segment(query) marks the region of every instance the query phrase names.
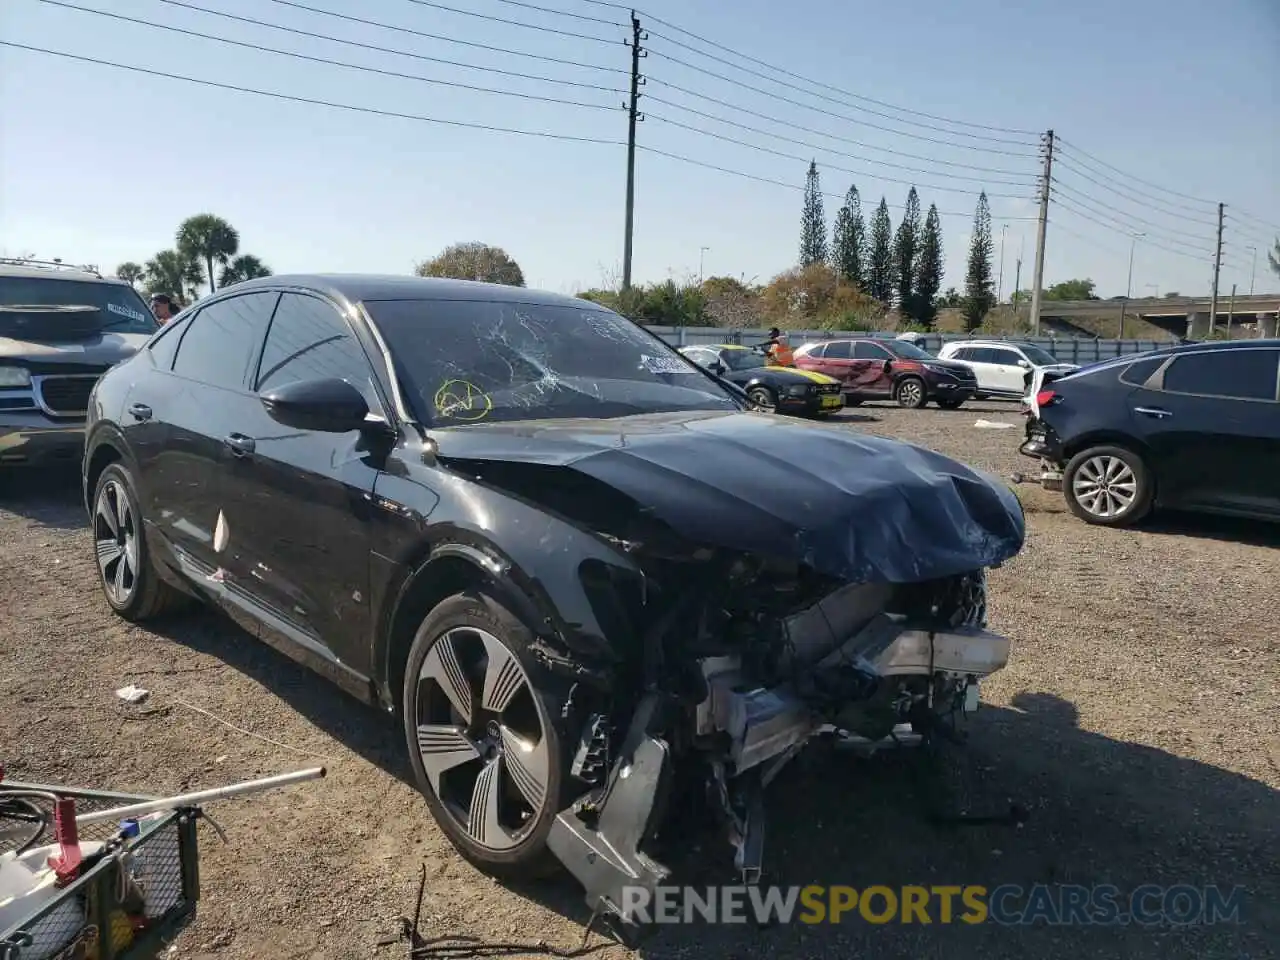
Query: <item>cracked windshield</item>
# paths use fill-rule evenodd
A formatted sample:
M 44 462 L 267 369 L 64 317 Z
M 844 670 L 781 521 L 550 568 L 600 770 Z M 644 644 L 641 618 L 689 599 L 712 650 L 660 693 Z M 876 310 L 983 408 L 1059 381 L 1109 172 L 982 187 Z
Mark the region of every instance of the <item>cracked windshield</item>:
M 366 302 L 365 306 L 384 334 L 410 395 L 406 399 L 422 422 L 442 426 L 555 418 L 616 417 L 659 412 L 733 410 L 739 407 L 727 391 L 666 345 L 619 316 L 599 310 L 522 303 L 430 300 Z

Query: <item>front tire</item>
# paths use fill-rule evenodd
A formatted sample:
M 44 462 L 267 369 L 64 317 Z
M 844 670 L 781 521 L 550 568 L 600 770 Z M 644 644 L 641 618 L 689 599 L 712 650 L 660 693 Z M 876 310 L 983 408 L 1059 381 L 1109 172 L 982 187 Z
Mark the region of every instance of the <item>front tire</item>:
M 899 406 L 912 409 L 919 409 L 924 407 L 928 401 L 927 390 L 924 381 L 916 376 L 905 377 L 896 384 L 894 391 L 894 397 Z
M 534 635 L 516 615 L 492 596 L 461 592 L 443 601 L 426 616 L 412 643 L 406 669 L 403 696 L 404 728 L 416 781 L 436 822 L 461 854 L 480 869 L 506 879 L 530 879 L 548 874 L 557 863 L 545 844 L 556 815 L 564 806 L 567 775 L 561 739 L 552 719 L 560 710 L 547 689 L 549 681 L 527 652 Z
M 1072 513 L 1088 523 L 1110 527 L 1125 527 L 1139 522 L 1151 512 L 1154 488 L 1149 470 L 1139 455 L 1123 447 L 1104 445 L 1084 450 L 1071 458 L 1063 474 L 1063 491 L 1068 506 Z
M 151 562 L 135 483 L 129 470 L 119 462 L 109 465 L 101 474 L 95 487 L 91 520 L 100 585 L 109 605 L 116 614 L 132 622 L 143 622 L 180 606 L 186 600 L 186 596 L 160 578 Z

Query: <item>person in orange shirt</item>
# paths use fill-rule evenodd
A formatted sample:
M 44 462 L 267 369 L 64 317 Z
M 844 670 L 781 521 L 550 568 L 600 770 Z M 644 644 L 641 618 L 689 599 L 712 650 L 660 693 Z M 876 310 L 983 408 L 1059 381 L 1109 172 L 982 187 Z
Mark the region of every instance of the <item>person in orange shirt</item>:
M 787 342 L 787 337 L 776 327 L 771 329 L 769 338 L 766 342 L 766 352 L 770 365 L 785 367 L 794 367 L 794 353 Z

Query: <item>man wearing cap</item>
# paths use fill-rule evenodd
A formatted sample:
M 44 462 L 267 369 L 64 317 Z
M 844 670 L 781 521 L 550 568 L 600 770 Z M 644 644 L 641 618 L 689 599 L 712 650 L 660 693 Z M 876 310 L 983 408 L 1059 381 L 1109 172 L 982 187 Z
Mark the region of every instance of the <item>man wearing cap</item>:
M 171 297 L 167 294 L 159 293 L 151 296 L 150 305 L 157 320 L 163 325 L 170 321 L 178 311 Z

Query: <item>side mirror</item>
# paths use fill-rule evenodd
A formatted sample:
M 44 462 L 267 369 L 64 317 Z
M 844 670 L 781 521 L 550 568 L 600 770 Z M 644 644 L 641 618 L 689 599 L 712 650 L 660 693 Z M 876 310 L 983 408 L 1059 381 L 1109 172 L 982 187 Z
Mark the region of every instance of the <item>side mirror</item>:
M 260 399 L 269 415 L 276 421 L 286 426 L 298 429 L 330 433 L 343 433 L 363 428 L 369 409 L 366 400 L 356 387 L 343 379 L 329 378 L 295 382 L 276 387 L 261 395 Z
M 887 360 L 882 361 L 883 367 L 884 372 L 889 372 L 892 366 L 892 360 L 885 359 Z
M 1020 358 L 1017 362 L 1018 366 L 1024 369 L 1031 369 L 1032 365 L 1030 362 L 1023 358 Z
M 722 377 L 726 374 L 727 369 L 723 363 L 717 361 L 712 363 L 709 368 L 710 372 L 711 372 L 718 377 Z

